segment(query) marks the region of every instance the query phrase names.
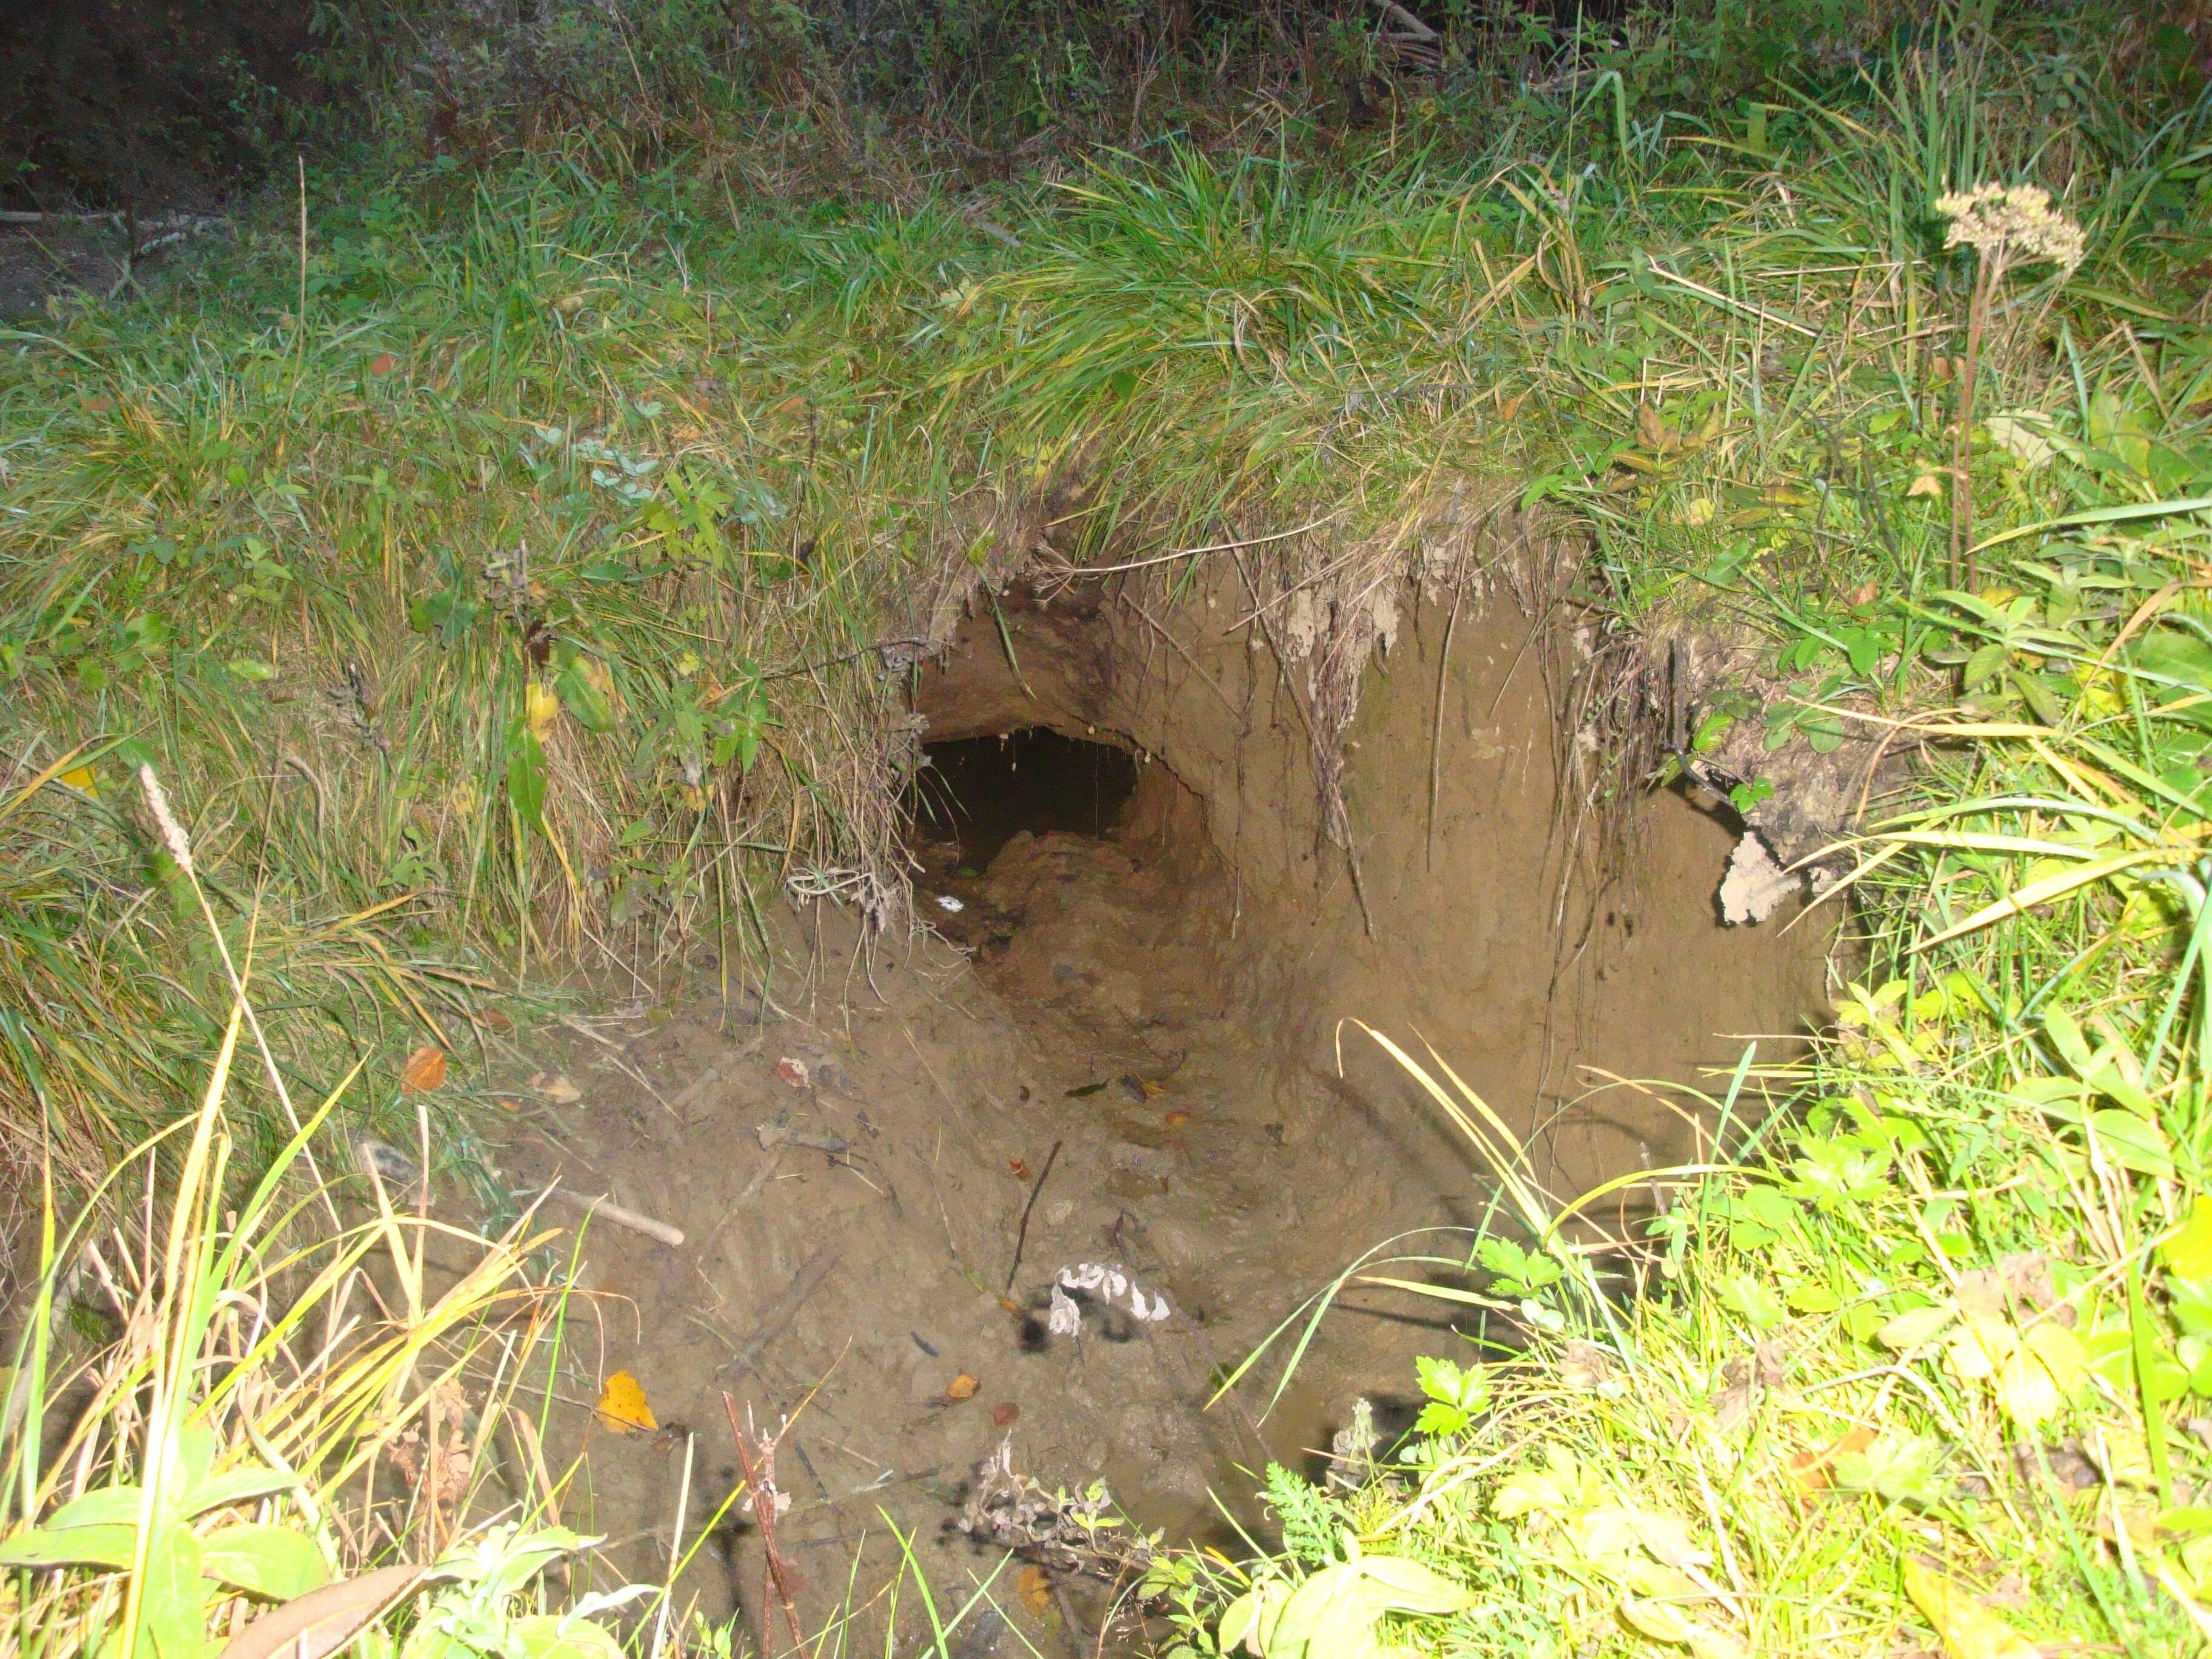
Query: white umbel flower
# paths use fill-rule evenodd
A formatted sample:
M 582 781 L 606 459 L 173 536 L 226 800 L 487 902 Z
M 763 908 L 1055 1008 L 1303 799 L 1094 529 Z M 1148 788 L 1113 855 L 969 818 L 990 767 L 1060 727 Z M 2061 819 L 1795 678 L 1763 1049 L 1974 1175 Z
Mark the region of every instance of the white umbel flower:
M 2038 186 L 1983 184 L 1969 191 L 1943 195 L 1934 204 L 1937 212 L 1950 221 L 1945 247 L 1972 246 L 1984 258 L 2002 264 L 2047 261 L 2069 274 L 2081 263 L 2087 250 L 2081 227 L 2051 207 L 2048 191 Z

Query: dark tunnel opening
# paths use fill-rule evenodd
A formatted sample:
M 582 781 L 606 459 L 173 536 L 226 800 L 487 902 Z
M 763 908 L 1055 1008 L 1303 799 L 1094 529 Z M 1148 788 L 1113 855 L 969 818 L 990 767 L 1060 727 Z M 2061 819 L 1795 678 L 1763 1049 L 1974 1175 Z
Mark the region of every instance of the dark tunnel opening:
M 1033 728 L 925 744 L 925 763 L 909 787 L 908 803 L 916 841 L 956 848 L 952 868 L 960 874 L 981 874 L 1010 840 L 1024 831 L 1039 836 L 1054 832 L 1103 836 L 1119 823 L 1137 782 L 1137 763 L 1127 750 L 1108 744 L 1071 738 L 1047 728 Z

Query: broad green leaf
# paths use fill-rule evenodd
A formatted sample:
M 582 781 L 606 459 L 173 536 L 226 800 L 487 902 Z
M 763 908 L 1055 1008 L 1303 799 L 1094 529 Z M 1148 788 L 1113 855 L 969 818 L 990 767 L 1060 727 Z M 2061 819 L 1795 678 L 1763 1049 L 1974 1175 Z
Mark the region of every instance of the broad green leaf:
M 293 1477 L 258 1467 L 235 1470 L 204 1480 L 185 1494 L 178 1507 L 187 1516 L 203 1514 L 210 1510 L 243 1503 L 294 1489 L 298 1483 Z
M 2088 1125 L 2109 1159 L 2132 1172 L 2160 1178 L 2170 1178 L 2176 1173 L 2164 1133 L 2159 1126 L 2121 1109 L 2106 1109 L 2092 1113 Z
M 205 1623 L 209 1587 L 202 1573 L 203 1559 L 200 1541 L 182 1522 L 172 1522 L 157 1529 L 149 1548 L 141 1602 L 145 1629 L 153 1639 L 157 1659 L 196 1659 L 206 1644 Z
M 1380 1609 L 1428 1616 L 1443 1616 L 1464 1610 L 1477 1600 L 1473 1595 L 1424 1564 L 1404 1557 L 1364 1555 L 1358 1563 L 1370 1585 L 1370 1598 Z
M 225 1528 L 203 1539 L 203 1571 L 210 1578 L 273 1601 L 289 1601 L 320 1586 L 328 1578 L 325 1560 L 313 1541 L 301 1533 L 277 1525 L 256 1523 Z
M 173 1444 L 174 1457 L 167 1493 L 172 1500 L 198 1486 L 209 1477 L 218 1447 L 213 1430 L 203 1421 L 187 1421 L 178 1429 Z
M 1721 1279 L 1717 1287 L 1721 1302 L 1759 1330 L 1766 1331 L 1781 1323 L 1786 1314 L 1782 1303 L 1761 1280 L 1750 1273 L 1735 1273 Z
M 587 730 L 599 733 L 610 730 L 614 724 L 611 708 L 595 679 L 605 672 L 602 667 L 594 673 L 588 659 L 580 655 L 562 669 L 556 680 L 556 692 L 570 715 Z
M 62 1530 L 46 1526 L 18 1533 L 0 1544 L 0 1566 L 41 1568 L 76 1565 L 126 1569 L 133 1564 L 137 1532 L 135 1524 L 76 1524 Z
M 1989 681 L 2004 666 L 2008 657 L 2008 648 L 2002 641 L 1990 641 L 1978 647 L 1968 655 L 1963 673 L 1963 682 L 1968 690 L 1975 690 Z
M 526 727 L 518 727 L 510 744 L 507 764 L 507 780 L 510 799 L 523 823 L 542 836 L 546 833 L 543 813 L 546 790 L 545 756 L 541 742 Z
M 1266 1579 L 1231 1605 L 1220 1621 L 1218 1646 L 1221 1652 L 1228 1655 L 1240 1644 L 1253 1656 L 1266 1656 L 1281 1612 L 1292 1593 L 1291 1586 L 1279 1579 Z
M 135 1527 L 140 1516 L 144 1495 L 142 1488 L 134 1485 L 106 1488 L 86 1493 L 58 1508 L 43 1524 L 50 1529 L 121 1523 Z
M 2044 1014 L 2044 1026 L 2053 1044 L 2077 1077 L 2086 1077 L 2093 1067 L 2093 1057 L 2086 1039 L 2070 1014 L 2062 1007 L 2053 1005 Z
M 1883 1346 L 1899 1352 L 1917 1347 L 1933 1339 L 1951 1322 L 1954 1311 L 1948 1305 L 1934 1304 L 1905 1310 L 1887 1321 L 1877 1332 L 1877 1339 Z
M 2194 1280 L 2212 1277 L 2212 1198 L 2197 1196 L 2182 1227 L 2160 1245 L 2160 1256 L 2167 1270 L 2178 1278 Z
M 1285 1606 L 1267 1646 L 1267 1659 L 1358 1659 L 1371 1647 L 1369 1632 L 1374 1615 L 1368 1604 L 1358 1563 L 1344 1563 L 1322 1570 L 1301 1584 Z
M 562 1614 L 526 1615 L 509 1621 L 507 1629 L 511 1643 L 528 1659 L 622 1659 L 623 1648 L 607 1631 L 588 1620 Z

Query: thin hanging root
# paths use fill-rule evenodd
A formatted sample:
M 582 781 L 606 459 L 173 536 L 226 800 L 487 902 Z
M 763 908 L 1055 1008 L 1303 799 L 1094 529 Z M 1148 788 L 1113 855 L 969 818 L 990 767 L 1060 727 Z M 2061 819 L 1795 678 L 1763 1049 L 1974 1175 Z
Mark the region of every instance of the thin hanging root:
M 1455 586 L 1453 602 L 1443 638 L 1431 728 L 1431 752 L 1425 855 L 1425 867 L 1433 869 L 1433 852 L 1441 775 L 1441 732 L 1449 679 L 1451 645 L 1467 585 L 1462 581 Z

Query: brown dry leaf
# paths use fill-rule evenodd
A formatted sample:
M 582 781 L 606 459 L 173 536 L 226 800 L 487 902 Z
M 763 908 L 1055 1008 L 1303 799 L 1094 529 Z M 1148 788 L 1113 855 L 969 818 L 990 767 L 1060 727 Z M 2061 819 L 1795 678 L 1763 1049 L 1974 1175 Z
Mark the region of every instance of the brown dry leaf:
M 566 1075 L 540 1072 L 533 1075 L 531 1080 L 532 1085 L 541 1096 L 556 1104 L 567 1105 L 577 1103 L 581 1098 L 581 1091 Z
M 1009 1159 L 1010 1172 L 1018 1180 L 1026 1181 L 1030 1178 L 1030 1171 L 1024 1160 L 1018 1158 Z
M 1907 499 L 1920 497 L 1938 498 L 1943 494 L 1943 484 L 1941 477 L 1934 471 L 1921 471 L 1913 480 L 1905 493 Z
M 1164 1116 L 1164 1121 L 1165 1127 L 1171 1128 L 1184 1127 L 1191 1121 L 1190 1114 L 1186 1111 L 1177 1109 L 1169 1111 Z
M 1638 404 L 1636 421 L 1638 441 L 1644 447 L 1655 453 L 1663 453 L 1667 446 L 1667 436 L 1655 407 L 1647 402 Z
M 1566 1387 L 1577 1389 L 1594 1389 L 1611 1378 L 1613 1370 L 1611 1358 L 1603 1350 L 1586 1341 L 1576 1340 L 1568 1342 L 1561 1357 L 1559 1373 L 1561 1380 Z
M 485 1028 L 500 1034 L 510 1032 L 514 1028 L 514 1021 L 504 1011 L 496 1006 L 487 1006 L 477 1012 L 478 1022 Z
M 2118 1522 L 2125 1528 L 2130 1542 L 2136 1551 L 2148 1552 L 2154 1548 L 2157 1541 L 2156 1514 L 2149 1509 L 2138 1506 L 2121 1509 Z M 2115 1524 L 2109 1507 L 2100 1506 L 2095 1522 L 2097 1534 L 2108 1542 L 2117 1542 Z
M 222 1652 L 221 1659 L 322 1659 L 342 1650 L 374 1619 L 414 1587 L 430 1569 L 417 1565 L 402 1565 L 375 1569 L 356 1577 L 325 1585 L 263 1615 L 231 1638 Z
M 600 1425 L 612 1432 L 657 1431 L 659 1425 L 640 1382 L 627 1370 L 618 1370 L 606 1379 L 597 1408 Z
M 1022 1602 L 1033 1616 L 1042 1617 L 1050 1603 L 1050 1581 L 1041 1569 L 1032 1565 L 1024 1568 L 1017 1578 L 1016 1588 Z
M 379 353 L 368 364 L 368 372 L 373 375 L 381 377 L 392 372 L 396 366 L 396 360 L 393 354 L 387 349 Z
M 799 1059 L 787 1056 L 779 1059 L 775 1066 L 776 1076 L 793 1087 L 805 1088 L 811 1083 L 811 1073 L 805 1062 Z
M 946 1398 L 954 1401 L 963 1401 L 974 1396 L 980 1386 L 978 1380 L 971 1375 L 963 1372 L 956 1376 L 945 1390 Z
M 2000 1319 L 2008 1314 L 2006 1285 L 1995 1269 L 1983 1268 L 1967 1271 L 1959 1276 L 1957 1296 L 1960 1309 L 1968 1315 Z
M 2037 1649 L 1986 1605 L 1918 1560 L 1908 1556 L 1904 1565 L 1904 1581 L 1908 1595 L 1940 1637 L 1948 1659 L 2040 1659 Z
M 1869 1425 L 1861 1425 L 1850 1428 L 1826 1448 L 1802 1451 L 1793 1455 L 1788 1466 L 1792 1480 L 1802 1491 L 1810 1494 L 1829 1486 L 1829 1471 L 1835 1462 L 1843 1456 L 1867 1450 L 1875 1442 L 1875 1432 Z
M 2053 1308 L 2057 1300 L 2050 1258 L 2041 1251 L 2012 1253 L 1999 1259 L 1996 1270 L 2008 1293 L 2021 1304 L 2039 1312 Z M 2076 1310 L 2070 1304 L 2059 1308 L 2051 1322 L 2072 1329 L 2076 1322 Z
M 1000 1427 L 1009 1427 L 1018 1421 L 1020 1413 L 1018 1405 L 1012 1401 L 1001 1401 L 994 1406 L 992 1413 L 994 1425 Z
M 433 1045 L 426 1045 L 411 1051 L 404 1063 L 401 1076 L 402 1093 L 422 1093 L 436 1090 L 445 1084 L 447 1073 L 447 1057 L 443 1050 Z

